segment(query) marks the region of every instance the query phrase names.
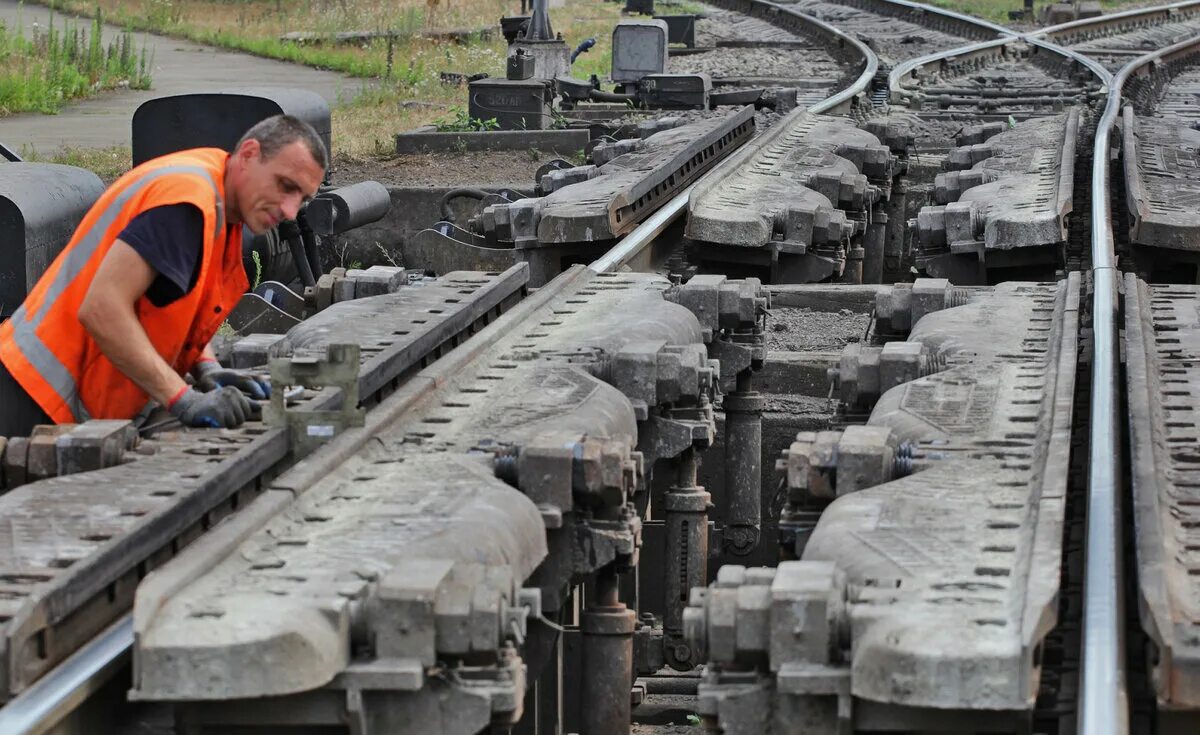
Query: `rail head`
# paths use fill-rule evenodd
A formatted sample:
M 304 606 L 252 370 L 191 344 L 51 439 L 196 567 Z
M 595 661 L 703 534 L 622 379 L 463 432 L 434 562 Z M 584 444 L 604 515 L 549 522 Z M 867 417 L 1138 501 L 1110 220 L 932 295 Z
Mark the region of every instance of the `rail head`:
M 1044 40 L 1027 35 L 1014 34 L 1004 37 L 947 50 L 905 61 L 893 68 L 889 75 L 889 97 L 894 104 L 905 101 L 913 92 L 904 84 L 927 67 L 939 66 L 978 57 L 1005 55 L 1008 45 L 1022 43 L 1049 53 L 1056 54 L 1090 72 L 1099 81 L 1102 91 L 1109 87 L 1113 75 L 1100 63 L 1085 55 Z
M 1042 28 L 1027 34 L 1029 37 L 1045 39 L 1055 43 L 1071 42 L 1082 37 L 1109 31 L 1114 34 L 1123 32 L 1129 28 L 1160 21 L 1179 20 L 1200 12 L 1200 0 L 1186 0 L 1186 1 L 1129 10 L 1107 14 L 1091 18 L 1076 20 Z
M 1108 191 L 1112 129 L 1122 108 L 1122 94 L 1125 83 L 1134 76 L 1151 73 L 1159 66 L 1200 54 L 1200 36 L 1141 56 L 1122 67 L 1112 79 L 1103 113 L 1098 121 L 1093 154 L 1091 232 L 1094 349 L 1089 436 L 1088 510 L 1085 547 L 1084 622 L 1078 732 L 1093 735 L 1123 735 L 1129 731 L 1124 662 L 1125 658 L 1122 611 L 1123 571 L 1122 567 L 1121 482 L 1122 472 L 1120 404 L 1118 379 L 1120 352 L 1118 336 L 1118 277 L 1110 198 Z
M 986 38 L 992 35 L 1015 35 L 1016 31 L 977 17 L 924 3 L 907 0 L 837 0 L 853 6 L 872 8 L 891 8 L 900 13 L 925 15 L 946 21 L 963 30 L 980 38 Z
M 750 152 L 750 146 L 745 146 L 692 185 L 672 199 L 603 255 L 587 267 L 594 272 L 614 272 L 638 258 L 663 231 L 686 212 L 691 195 L 703 182 L 716 180 L 738 166 Z M 784 5 L 758 0 L 751 0 L 761 7 L 768 8 L 774 13 L 783 13 L 797 19 L 829 37 L 843 49 L 850 49 L 862 59 L 862 70 L 850 85 L 809 108 L 811 112 L 820 113 L 846 111 L 867 95 L 871 83 L 879 71 L 879 59 L 873 51 L 858 39 L 820 20 Z

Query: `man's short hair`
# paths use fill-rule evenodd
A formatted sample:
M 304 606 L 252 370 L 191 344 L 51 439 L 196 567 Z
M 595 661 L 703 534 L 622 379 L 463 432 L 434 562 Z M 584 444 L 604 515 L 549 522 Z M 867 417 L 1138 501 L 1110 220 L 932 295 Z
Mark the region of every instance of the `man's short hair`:
M 303 142 L 315 161 L 324 170 L 328 169 L 328 153 L 324 144 L 319 135 L 310 124 L 292 115 L 280 114 L 262 120 L 249 129 L 238 142 L 235 151 L 247 140 L 253 139 L 258 141 L 263 159 L 270 159 L 284 147 L 296 141 Z

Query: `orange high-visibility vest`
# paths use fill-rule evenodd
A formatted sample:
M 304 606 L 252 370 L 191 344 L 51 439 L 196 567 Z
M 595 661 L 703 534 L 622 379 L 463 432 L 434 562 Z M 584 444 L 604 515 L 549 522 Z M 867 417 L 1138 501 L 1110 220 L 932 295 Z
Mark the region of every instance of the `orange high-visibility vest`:
M 185 203 L 196 205 L 204 215 L 203 249 L 195 286 L 184 297 L 165 307 L 155 307 L 143 294 L 134 305 L 139 321 L 159 355 L 182 375 L 188 372 L 249 285 L 242 263 L 242 226 L 227 228 L 224 213 L 224 179 L 228 154 L 221 149 L 205 148 L 174 153 L 143 163 L 117 180 L 90 209 L 65 248 L 49 267 L 11 318 L 0 325 L 0 360 L 13 377 L 54 421 L 61 423 L 98 419 L 130 419 L 142 412 L 150 397 L 110 362 L 76 316 L 101 262 L 125 226 L 139 214 L 157 206 Z

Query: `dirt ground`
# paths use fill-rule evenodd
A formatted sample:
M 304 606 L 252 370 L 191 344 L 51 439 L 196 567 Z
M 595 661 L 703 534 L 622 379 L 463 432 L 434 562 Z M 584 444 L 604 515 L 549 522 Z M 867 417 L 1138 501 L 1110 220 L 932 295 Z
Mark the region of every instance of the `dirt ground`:
M 860 341 L 866 331 L 870 321 L 870 315 L 843 309 L 838 312 L 822 312 L 804 308 L 778 307 L 772 309 L 767 321 L 767 346 L 769 351 L 838 351 L 847 343 Z
M 374 180 L 390 186 L 428 187 L 461 186 L 484 187 L 520 185 L 532 187 L 536 170 L 555 157 L 549 154 L 535 154 L 530 151 L 504 151 L 506 152 L 442 153 L 400 155 L 387 159 L 367 159 L 350 157 L 343 154 L 335 155 L 331 168 L 331 181 L 336 185 L 344 185 L 366 180 Z

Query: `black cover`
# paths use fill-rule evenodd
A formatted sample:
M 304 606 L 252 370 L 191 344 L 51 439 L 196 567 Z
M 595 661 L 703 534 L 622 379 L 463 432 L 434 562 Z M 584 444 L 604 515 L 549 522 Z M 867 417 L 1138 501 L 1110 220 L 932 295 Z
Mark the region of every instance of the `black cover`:
M 304 120 L 314 127 L 331 154 L 331 124 L 329 107 L 323 97 L 307 90 L 286 88 L 232 90 L 223 92 L 176 95 L 153 99 L 141 104 L 134 114 L 132 125 L 132 152 L 134 166 L 156 157 L 181 150 L 198 147 L 218 147 L 231 151 L 243 134 L 256 123 L 275 114 L 290 114 Z
M 14 163 L 0 164 L 0 318 L 8 318 L 24 299 L 28 291 L 67 244 L 82 218 L 104 190 L 104 185 L 94 173 L 77 167 L 45 163 Z

